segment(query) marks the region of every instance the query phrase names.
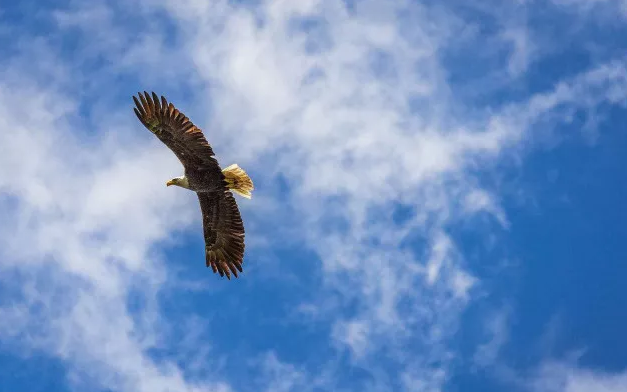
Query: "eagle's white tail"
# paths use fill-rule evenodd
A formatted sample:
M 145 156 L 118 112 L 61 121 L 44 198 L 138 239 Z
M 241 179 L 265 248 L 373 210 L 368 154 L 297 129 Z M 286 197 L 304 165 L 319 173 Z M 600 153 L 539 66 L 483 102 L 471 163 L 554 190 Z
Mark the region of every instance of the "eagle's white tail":
M 227 182 L 227 187 L 232 191 L 246 198 L 251 199 L 252 195 L 251 193 L 254 188 L 253 182 L 252 181 L 245 171 L 236 164 L 233 164 L 228 167 L 222 170 L 223 173 Z

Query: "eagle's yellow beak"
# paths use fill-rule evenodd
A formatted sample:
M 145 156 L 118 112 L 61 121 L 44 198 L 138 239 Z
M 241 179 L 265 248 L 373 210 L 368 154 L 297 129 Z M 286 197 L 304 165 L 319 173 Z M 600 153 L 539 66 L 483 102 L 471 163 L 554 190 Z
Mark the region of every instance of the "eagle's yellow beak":
M 175 182 L 172 178 L 172 180 L 170 180 L 166 182 L 166 186 L 170 186 L 175 184 Z

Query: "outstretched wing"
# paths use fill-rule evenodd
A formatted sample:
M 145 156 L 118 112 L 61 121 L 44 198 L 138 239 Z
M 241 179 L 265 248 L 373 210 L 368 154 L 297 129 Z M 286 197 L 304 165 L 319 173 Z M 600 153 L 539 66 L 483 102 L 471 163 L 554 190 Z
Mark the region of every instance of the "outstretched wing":
M 201 130 L 192 123 L 189 119 L 162 96 L 161 101 L 153 91 L 152 97 L 145 91 L 144 94 L 138 93 L 139 99 L 133 96 L 136 107 L 134 111 L 138 118 L 144 126 L 157 136 L 178 158 L 185 168 L 211 168 L 220 169 L 217 160 L 213 157 L 214 153 L 211 147 L 205 138 Z
M 203 192 L 197 192 L 202 212 L 205 243 L 206 263 L 207 267 L 211 266 L 214 273 L 218 273 L 222 276 L 226 275 L 229 280 L 232 272 L 236 278 L 239 272 L 243 272 L 242 268 L 244 249 L 244 228 L 238 207 L 233 195 L 230 191 L 224 191 L 207 193 Z

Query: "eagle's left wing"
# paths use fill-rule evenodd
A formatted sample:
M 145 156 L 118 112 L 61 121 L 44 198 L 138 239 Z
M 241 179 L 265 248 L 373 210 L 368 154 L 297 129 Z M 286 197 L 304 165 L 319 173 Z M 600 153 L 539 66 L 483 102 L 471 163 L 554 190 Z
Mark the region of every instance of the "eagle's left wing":
M 233 195 L 229 190 L 215 192 L 197 192 L 202 214 L 205 243 L 206 265 L 211 266 L 214 273 L 218 273 L 222 276 L 226 275 L 229 280 L 232 272 L 235 277 L 243 271 L 242 267 L 244 250 L 244 227 L 238 207 Z
M 141 123 L 161 140 L 177 157 L 185 168 L 208 170 L 212 170 L 219 175 L 221 171 L 211 146 L 207 141 L 200 128 L 194 125 L 190 120 L 163 97 L 159 98 L 154 92 L 150 94 L 144 91 L 144 94 L 138 93 L 139 99 L 134 96 L 132 97 L 136 106 L 134 111 Z

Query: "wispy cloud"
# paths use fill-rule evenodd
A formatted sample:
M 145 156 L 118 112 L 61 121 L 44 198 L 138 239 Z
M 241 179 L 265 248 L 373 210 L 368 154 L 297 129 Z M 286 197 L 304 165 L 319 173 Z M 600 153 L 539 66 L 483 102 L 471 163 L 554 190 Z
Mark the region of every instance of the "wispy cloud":
M 530 386 L 533 391 L 559 392 L 584 392 L 588 391 L 609 392 L 621 392 L 627 390 L 627 372 L 616 372 L 612 373 L 600 370 L 588 369 L 568 362 L 552 361 L 547 361 L 541 365 L 537 372 L 536 377 L 530 381 Z
M 599 12 L 607 16 L 627 16 L 627 1 L 623 0 L 551 0 L 551 2 L 559 6 L 573 9 L 584 14 L 590 14 L 595 11 Z
M 506 345 L 509 339 L 509 326 L 511 309 L 507 307 L 486 318 L 486 327 L 488 338 L 485 343 L 479 344 L 473 356 L 474 364 L 480 367 L 498 366 L 499 353 L 503 346 Z

